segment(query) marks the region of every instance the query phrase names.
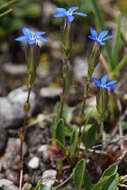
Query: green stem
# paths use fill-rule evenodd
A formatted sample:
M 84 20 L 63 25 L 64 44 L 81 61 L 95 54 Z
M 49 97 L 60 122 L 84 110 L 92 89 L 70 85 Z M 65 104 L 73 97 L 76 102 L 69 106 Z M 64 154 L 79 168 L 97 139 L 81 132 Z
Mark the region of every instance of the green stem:
M 8 7 L 14 3 L 16 3 L 17 0 L 12 0 L 8 2 L 7 2 L 2 5 L 1 4 L 0 10 L 1 10 Z
M 89 84 L 90 86 L 90 80 L 87 80 L 87 83 L 84 91 L 83 98 L 83 102 L 81 110 L 81 114 L 83 118 L 84 117 L 84 113 L 87 97 L 88 99 Z
M 61 102 L 60 116 L 60 119 L 64 118 L 63 117 L 63 110 L 65 101 L 66 91 L 66 80 L 67 76 L 66 78 L 67 74 L 67 69 L 68 65 L 67 67 L 68 58 L 66 58 L 64 59 L 63 72 L 63 89 L 60 102 Z
M 63 42 L 62 46 L 63 45 L 64 54 L 64 58 L 63 73 L 63 91 L 61 97 L 61 101 L 60 99 L 61 103 L 60 115 L 60 119 L 64 118 L 63 117 L 63 112 L 64 106 L 66 95 L 66 89 L 67 77 L 68 65 L 67 65 L 69 57 L 71 50 L 72 45 L 71 41 L 72 43 L 71 38 L 71 23 L 68 22 L 68 18 L 66 16 L 65 21 L 63 32 Z
M 14 10 L 11 8 L 9 8 L 9 9 L 5 11 L 2 13 L 0 13 L 0 17 L 4 16 L 4 15 L 8 14 Z
M 29 88 L 28 91 L 27 99 L 25 103 L 24 104 L 24 108 L 26 104 L 28 107 L 27 107 L 28 109 L 24 109 L 24 119 L 23 126 L 20 132 L 19 131 L 20 143 L 20 155 L 19 164 L 20 178 L 19 186 L 19 190 L 22 190 L 23 174 L 23 164 L 24 160 L 23 151 L 23 146 L 24 140 L 25 130 L 27 119 L 28 114 L 30 103 L 29 101 L 30 99 L 31 88 Z

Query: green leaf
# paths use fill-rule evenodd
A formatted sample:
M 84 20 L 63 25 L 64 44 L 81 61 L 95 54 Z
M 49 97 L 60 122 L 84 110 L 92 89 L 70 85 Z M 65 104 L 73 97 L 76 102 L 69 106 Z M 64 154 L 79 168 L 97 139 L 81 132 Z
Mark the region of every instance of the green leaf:
M 116 175 L 108 176 L 104 177 L 100 179 L 98 183 L 91 189 L 93 190 L 116 190 L 118 184 L 119 178 L 118 174 L 114 174 Z
M 66 91 L 65 89 L 66 93 L 67 95 L 72 85 L 73 78 L 73 74 L 72 70 L 68 70 L 67 72 L 66 79 Z
M 91 148 L 94 144 L 95 145 L 96 140 L 96 136 L 97 128 L 98 126 L 95 124 L 91 125 L 87 125 L 83 126 L 85 127 L 85 133 L 86 141 L 86 145 L 85 143 L 86 149 L 87 149 Z
M 102 177 L 109 176 L 116 174 L 118 169 L 118 165 L 116 164 L 112 164 L 110 167 L 105 170 L 102 176 Z
M 106 181 L 107 182 L 103 185 L 102 189 L 105 190 L 116 190 L 117 189 L 118 181 L 119 183 L 119 178 L 118 174 L 116 174 L 112 176 Z
M 112 164 L 110 167 L 105 170 L 103 174 L 98 183 L 94 186 L 92 190 L 116 190 L 117 184 L 118 186 L 119 178 L 119 177 L 117 173 L 118 167 L 116 164 Z
M 37 190 L 50 190 L 50 187 L 47 186 L 43 184 L 41 184 L 38 188 Z
M 26 183 L 23 188 L 25 190 L 31 190 L 32 186 L 31 184 L 27 183 Z
M 67 106 L 69 105 L 64 104 L 63 113 L 63 117 L 66 122 L 66 123 L 70 123 L 70 122 L 72 118 L 72 110 Z
M 71 146 L 70 149 L 70 155 L 71 159 L 72 159 L 75 153 L 78 141 L 78 134 L 79 134 L 78 130 L 74 130 L 71 137 L 70 146 Z
M 82 188 L 82 187 L 84 180 L 85 165 L 85 161 L 84 160 L 80 160 L 77 164 L 74 170 L 74 174 L 73 178 L 75 186 L 77 190 L 81 190 Z
M 121 16 L 120 12 L 119 12 L 117 20 L 117 29 L 116 34 L 115 45 L 113 55 L 113 61 L 114 69 L 118 64 L 119 59 L 118 61 L 119 55 L 120 42 L 121 34 Z
M 84 184 L 85 190 L 91 190 L 92 188 L 92 184 L 91 179 L 87 170 L 88 169 L 85 169 L 84 178 Z
M 113 70 L 112 75 L 115 76 L 123 67 L 127 62 L 127 53 L 122 59 L 115 69 Z
M 61 121 L 60 119 L 56 127 L 56 138 L 61 144 L 65 145 L 65 139 L 64 126 L 64 122 L 61 118 Z
M 55 140 L 56 138 L 56 133 L 57 121 L 56 117 L 53 118 L 52 127 L 52 140 Z

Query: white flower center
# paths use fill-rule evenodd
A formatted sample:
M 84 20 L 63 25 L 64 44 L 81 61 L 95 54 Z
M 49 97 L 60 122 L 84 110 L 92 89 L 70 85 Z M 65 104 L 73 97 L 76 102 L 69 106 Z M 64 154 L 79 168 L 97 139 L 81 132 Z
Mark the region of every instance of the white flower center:
M 31 40 L 35 40 L 35 36 L 34 38 L 33 33 L 30 39 Z
M 66 15 L 67 13 L 67 16 L 72 16 L 72 11 L 67 11 Z

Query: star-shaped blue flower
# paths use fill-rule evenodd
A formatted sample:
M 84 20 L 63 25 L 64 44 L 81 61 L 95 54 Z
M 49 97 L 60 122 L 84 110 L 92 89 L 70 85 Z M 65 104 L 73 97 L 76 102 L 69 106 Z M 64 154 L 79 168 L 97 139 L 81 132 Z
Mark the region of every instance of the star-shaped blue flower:
M 115 85 L 117 81 L 118 80 L 114 80 L 107 82 L 108 78 L 108 76 L 106 73 L 101 79 L 101 81 L 100 81 L 96 78 L 92 78 L 93 82 L 94 80 L 95 85 L 103 89 L 109 89 L 113 91 L 116 87 L 115 86 Z
M 64 8 L 55 8 L 55 10 L 59 13 L 54 14 L 54 17 L 66 17 L 68 21 L 68 22 L 72 22 L 74 20 L 74 16 L 72 15 L 88 16 L 84 13 L 78 12 L 73 12 L 75 11 L 80 8 L 78 7 L 72 7 L 67 10 Z
M 111 36 L 107 36 L 107 35 L 109 31 L 107 30 L 102 31 L 99 35 L 97 34 L 96 30 L 92 27 L 90 27 L 90 31 L 91 35 L 87 36 L 91 39 L 94 40 L 100 44 L 100 45 L 104 45 L 104 41 L 109 39 L 113 37 L 110 35 Z
M 33 34 L 31 30 L 25 27 L 22 29 L 22 31 L 24 35 L 16 38 L 15 40 L 18 41 L 27 41 L 29 45 L 33 45 L 36 44 L 37 40 L 44 42 L 45 42 L 49 41 L 43 37 L 40 37 L 40 35 L 43 35 L 47 32 L 37 32 Z

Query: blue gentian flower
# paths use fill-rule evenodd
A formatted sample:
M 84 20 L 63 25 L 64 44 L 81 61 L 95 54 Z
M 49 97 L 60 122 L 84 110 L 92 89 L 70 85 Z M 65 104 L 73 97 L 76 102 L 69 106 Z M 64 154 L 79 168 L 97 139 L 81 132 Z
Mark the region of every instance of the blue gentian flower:
M 113 90 L 117 87 L 115 87 L 115 82 L 116 84 L 117 80 L 114 80 L 107 82 L 108 78 L 108 76 L 106 73 L 101 79 L 101 81 L 100 81 L 96 78 L 92 78 L 93 82 L 94 80 L 95 85 L 103 89 L 108 89 Z
M 74 20 L 74 16 L 72 15 L 88 16 L 84 13 L 78 12 L 73 12 L 75 11 L 80 8 L 78 7 L 72 7 L 67 10 L 64 8 L 55 8 L 55 10 L 59 13 L 54 14 L 54 17 L 66 17 L 68 21 L 68 22 L 72 22 Z
M 43 35 L 47 32 L 37 32 L 33 34 L 31 30 L 25 27 L 22 29 L 22 31 L 24 35 L 16 38 L 15 40 L 18 41 L 27 41 L 29 45 L 33 45 L 36 44 L 37 40 L 44 42 L 45 42 L 49 41 L 43 37 L 40 37 L 40 35 Z
M 87 36 L 91 39 L 94 40 L 100 44 L 100 45 L 104 45 L 104 42 L 103 41 L 107 40 L 113 37 L 110 35 L 111 36 L 107 36 L 107 35 L 109 31 L 107 30 L 102 31 L 99 35 L 97 34 L 96 30 L 92 27 L 90 27 L 90 31 L 91 35 Z

